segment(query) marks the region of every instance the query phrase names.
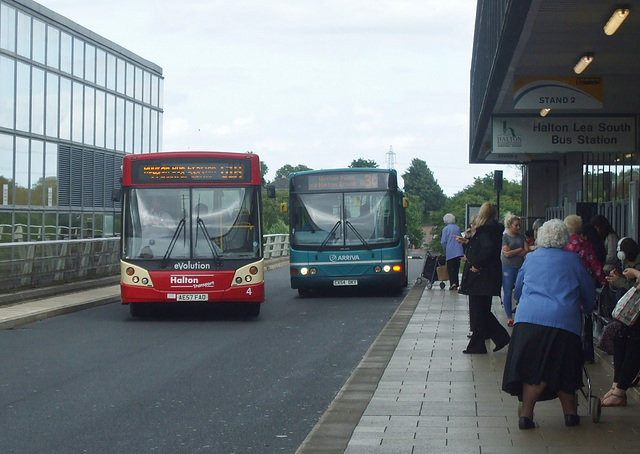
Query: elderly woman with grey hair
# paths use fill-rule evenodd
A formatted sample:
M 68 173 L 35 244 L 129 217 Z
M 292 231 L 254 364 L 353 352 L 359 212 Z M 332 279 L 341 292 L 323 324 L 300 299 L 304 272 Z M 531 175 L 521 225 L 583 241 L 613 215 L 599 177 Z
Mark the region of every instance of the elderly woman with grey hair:
M 450 286 L 450 290 L 456 290 L 459 285 L 459 277 L 461 257 L 464 255 L 462 244 L 457 241 L 457 238 L 461 237 L 461 230 L 455 223 L 455 218 L 453 214 L 448 213 L 442 218 L 446 225 L 442 230 L 441 239 L 441 243 L 443 250 L 445 253 L 447 269 L 449 276 Z
M 575 392 L 582 387 L 582 369 L 583 359 L 581 343 L 582 313 L 591 313 L 595 302 L 595 288 L 593 280 L 578 255 L 563 249 L 569 241 L 569 230 L 562 220 L 553 219 L 540 226 L 536 242 L 537 249 L 527 255 L 516 280 L 515 295 L 518 302 L 514 326 L 504 370 L 502 390 L 522 400 L 522 410 L 519 420 L 519 429 L 534 429 L 533 413 L 535 402 L 559 398 L 563 410 L 566 427 L 579 425 L 580 419 L 576 413 Z

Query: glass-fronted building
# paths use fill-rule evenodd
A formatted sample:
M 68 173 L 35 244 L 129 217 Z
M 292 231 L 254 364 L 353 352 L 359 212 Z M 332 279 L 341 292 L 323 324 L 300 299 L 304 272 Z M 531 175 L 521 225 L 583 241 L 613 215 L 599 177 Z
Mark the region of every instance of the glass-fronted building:
M 119 187 L 120 170 L 123 154 L 152 152 L 160 150 L 162 139 L 163 92 L 162 68 L 146 60 L 31 0 L 0 0 L 0 242 L 53 240 L 112 236 L 118 231 L 120 220 L 120 204 L 112 200 L 113 189 Z

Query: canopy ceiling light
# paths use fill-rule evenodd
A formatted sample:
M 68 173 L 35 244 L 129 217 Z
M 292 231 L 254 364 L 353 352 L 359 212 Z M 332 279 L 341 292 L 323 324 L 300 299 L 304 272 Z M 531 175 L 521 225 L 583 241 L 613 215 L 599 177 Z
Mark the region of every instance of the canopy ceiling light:
M 542 108 L 540 112 L 540 116 L 545 117 L 549 113 L 551 109 L 549 108 Z
M 574 67 L 574 72 L 577 74 L 581 74 L 593 60 L 593 55 L 589 54 L 584 54 L 576 64 Z
M 624 8 L 620 8 L 616 9 L 603 28 L 606 35 L 613 35 L 628 16 L 631 10 Z

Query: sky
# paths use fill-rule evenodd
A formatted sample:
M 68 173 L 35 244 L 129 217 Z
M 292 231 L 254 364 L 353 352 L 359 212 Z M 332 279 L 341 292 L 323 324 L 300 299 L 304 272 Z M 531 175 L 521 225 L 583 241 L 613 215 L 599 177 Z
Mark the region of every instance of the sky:
M 190 150 L 252 151 L 268 166 L 267 180 L 271 180 L 281 166 L 302 164 L 314 169 L 347 167 L 358 158 L 374 160 L 382 169 L 388 167 L 389 150 L 393 149 L 394 167 L 402 177 L 415 158 L 425 161 L 445 194 L 451 196 L 473 183 L 473 179 L 500 169 L 509 181 L 520 177 L 515 166 L 469 164 L 469 82 L 476 0 L 232 0 L 109 0 L 40 0 L 39 3 L 163 68 L 164 84 L 163 151 Z

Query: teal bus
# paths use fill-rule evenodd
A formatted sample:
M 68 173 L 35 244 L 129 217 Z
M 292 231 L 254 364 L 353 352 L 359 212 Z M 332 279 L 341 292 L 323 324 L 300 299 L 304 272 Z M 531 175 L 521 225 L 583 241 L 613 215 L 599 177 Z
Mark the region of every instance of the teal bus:
M 291 287 L 298 290 L 299 296 L 308 296 L 312 290 L 331 288 L 347 288 L 376 286 L 390 288 L 399 292 L 407 285 L 408 242 L 405 209 L 408 203 L 398 185 L 397 172 L 393 170 L 366 168 L 339 169 L 297 172 L 290 175 L 289 185 L 290 251 L 290 275 Z

